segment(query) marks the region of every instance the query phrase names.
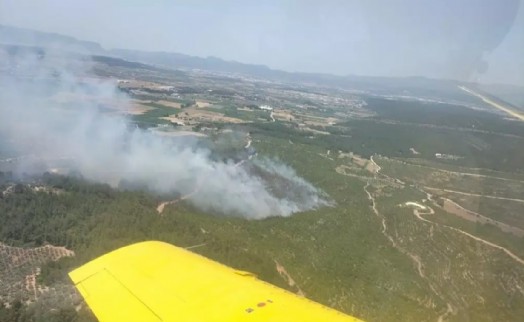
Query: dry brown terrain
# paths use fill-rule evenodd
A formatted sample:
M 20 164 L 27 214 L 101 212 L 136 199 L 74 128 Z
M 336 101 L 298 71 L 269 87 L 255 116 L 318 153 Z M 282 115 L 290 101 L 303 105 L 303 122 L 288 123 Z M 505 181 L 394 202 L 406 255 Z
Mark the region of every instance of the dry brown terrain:
M 360 156 L 352 152 L 346 153 L 339 151 L 339 153 L 338 157 L 341 158 L 349 158 L 352 163 L 357 166 L 364 169 L 373 174 L 376 174 L 380 169 L 380 168 L 372 159 L 367 159 Z
M 284 121 L 295 121 L 295 117 L 292 115 L 292 111 L 284 109 L 275 109 L 271 114 L 275 120 Z
M 305 126 L 304 127 L 302 123 L 299 128 L 303 131 L 312 133 L 313 134 L 326 135 L 330 135 L 330 133 L 328 132 L 315 129 Z
M 511 233 L 519 237 L 524 237 L 524 230 L 509 225 L 492 219 L 467 209 L 463 207 L 451 200 L 446 198 L 442 198 L 444 202 L 443 207 L 444 210 L 449 213 L 472 222 L 478 222 L 484 224 L 490 224 L 494 225 L 500 229 L 505 232 Z
M 119 80 L 118 82 L 118 86 L 119 88 L 128 89 L 136 89 L 141 90 L 139 89 L 150 90 L 164 90 L 172 88 L 172 86 L 170 86 L 158 83 L 152 82 L 133 79 L 129 79 L 127 80 Z
M 290 287 L 294 288 L 297 295 L 305 297 L 305 294 L 301 289 L 296 283 L 294 279 L 291 276 L 281 264 L 275 260 L 276 269 L 277 271 Z
M 209 102 L 198 100 L 197 99 L 196 103 L 195 103 L 198 108 L 206 108 L 211 106 L 211 103 Z
M 294 113 L 295 117 L 300 119 L 304 124 L 316 126 L 326 126 L 333 125 L 338 121 L 336 118 L 332 117 L 322 117 L 305 114 L 299 113 Z
M 169 107 L 176 108 L 176 109 L 180 109 L 182 104 L 177 102 L 170 101 L 164 100 L 159 100 L 161 101 L 157 101 L 156 103 Z
M 245 123 L 246 121 L 236 118 L 224 116 L 223 114 L 216 112 L 209 111 L 193 108 L 189 108 L 183 111 L 177 115 L 172 115 L 168 117 L 164 117 L 162 118 L 175 123 L 187 125 L 194 125 L 207 122 L 237 123 Z
M 131 115 L 140 115 L 145 113 L 153 109 L 152 107 L 147 106 L 139 104 L 132 104 L 126 109 L 121 111 L 123 112 L 123 113 Z
M 37 277 L 40 273 L 40 267 L 47 262 L 52 261 L 56 261 L 63 257 L 68 257 L 76 255 L 73 251 L 63 247 L 48 245 L 32 248 L 13 247 L 0 243 L 0 303 L 6 303 L 11 302 L 15 298 L 19 298 L 25 301 L 36 301 L 41 296 L 54 291 L 53 289 L 37 284 Z M 71 294 L 75 294 L 72 285 L 68 289 Z
M 203 133 L 190 131 L 177 131 L 179 130 L 171 131 L 165 131 L 157 130 L 152 132 L 154 133 L 161 136 L 172 137 L 189 136 L 202 137 L 206 137 L 207 135 Z

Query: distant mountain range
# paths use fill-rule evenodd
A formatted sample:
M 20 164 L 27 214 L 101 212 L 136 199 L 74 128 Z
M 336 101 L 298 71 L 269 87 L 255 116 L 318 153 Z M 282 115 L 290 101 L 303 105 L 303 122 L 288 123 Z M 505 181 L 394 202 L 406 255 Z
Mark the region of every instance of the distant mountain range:
M 358 81 L 358 82 L 387 83 L 393 80 L 401 80 L 412 84 L 429 83 L 423 85 L 434 85 L 443 81 L 429 79 L 422 77 L 410 77 L 404 78 L 382 77 L 348 76 L 337 76 L 328 74 L 312 73 L 293 73 L 280 70 L 275 70 L 263 65 L 248 64 L 230 61 L 215 57 L 208 57 L 204 58 L 177 53 L 140 51 L 136 50 L 119 49 L 105 50 L 99 43 L 79 40 L 74 37 L 3 25 L 0 25 L 0 44 L 21 45 L 48 48 L 57 48 L 69 51 L 93 55 L 102 55 L 121 58 L 132 61 L 155 65 L 173 69 L 195 69 L 216 72 L 238 74 L 249 76 L 273 79 L 279 79 L 285 81 L 321 81 L 325 83 L 336 82 L 336 83 Z
M 348 75 L 344 76 L 316 73 L 295 73 L 272 69 L 264 65 L 246 64 L 214 57 L 208 57 L 204 58 L 177 53 L 140 51 L 136 50 L 118 49 L 106 50 L 98 43 L 89 41 L 79 40 L 74 37 L 3 25 L 0 25 L 0 44 L 31 46 L 46 48 L 56 48 L 88 55 L 116 57 L 126 60 L 170 69 L 193 70 L 200 70 L 219 73 L 232 74 L 283 82 L 306 83 L 324 86 L 337 87 L 359 91 L 370 91 L 374 93 L 388 95 L 416 95 L 435 98 L 445 96 L 451 99 L 464 99 L 464 94 L 457 90 L 457 85 L 466 83 L 453 80 L 430 79 L 425 77 L 375 77 Z M 496 92 L 505 94 L 504 99 L 510 99 L 512 104 L 524 102 L 524 88 L 511 85 L 497 85 Z M 490 91 L 490 85 L 481 85 L 484 91 Z M 475 84 L 466 84 L 470 86 L 475 86 Z
M 0 25 L 0 43 L 41 47 L 51 47 L 64 48 L 68 50 L 75 51 L 103 54 L 104 50 L 97 42 L 85 41 L 79 40 L 73 37 L 59 34 L 43 32 L 22 28 Z

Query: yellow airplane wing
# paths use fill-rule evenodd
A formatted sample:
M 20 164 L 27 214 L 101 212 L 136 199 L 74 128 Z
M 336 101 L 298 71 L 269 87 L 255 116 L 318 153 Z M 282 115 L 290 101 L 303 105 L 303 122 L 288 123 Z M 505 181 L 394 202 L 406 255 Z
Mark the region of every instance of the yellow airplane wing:
M 350 322 L 359 320 L 259 280 L 250 273 L 238 271 L 181 248 L 163 242 L 149 241 L 127 246 L 104 255 L 69 273 L 70 278 L 100 321 L 170 321 L 193 322 L 236 321 L 270 321 L 274 322 L 311 321 Z

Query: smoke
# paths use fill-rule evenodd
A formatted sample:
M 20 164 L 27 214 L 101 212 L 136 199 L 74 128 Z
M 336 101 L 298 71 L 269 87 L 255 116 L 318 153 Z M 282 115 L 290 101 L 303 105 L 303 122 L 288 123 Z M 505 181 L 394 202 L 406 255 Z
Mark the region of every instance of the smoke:
M 20 171 L 37 173 L 57 165 L 57 160 L 70 159 L 68 167 L 79 172 L 88 179 L 117 186 L 123 182 L 131 182 L 159 194 L 184 196 L 199 209 L 211 212 L 257 219 L 272 216 L 288 216 L 293 213 L 330 205 L 325 195 L 295 173 L 292 168 L 271 160 L 254 158 L 252 162 L 217 161 L 210 150 L 194 139 L 164 137 L 147 130 L 140 129 L 130 123 L 123 113 L 116 113 L 130 105 L 129 99 L 117 90 L 115 83 L 90 77 L 90 63 L 80 56 L 65 57 L 63 53 L 43 53 L 32 50 L 19 51 L 15 53 L 3 51 L 0 63 L 0 138 L 20 155 L 32 155 L 42 166 L 36 166 L 34 162 L 17 164 Z M 111 112 L 98 108 L 104 105 L 112 105 Z

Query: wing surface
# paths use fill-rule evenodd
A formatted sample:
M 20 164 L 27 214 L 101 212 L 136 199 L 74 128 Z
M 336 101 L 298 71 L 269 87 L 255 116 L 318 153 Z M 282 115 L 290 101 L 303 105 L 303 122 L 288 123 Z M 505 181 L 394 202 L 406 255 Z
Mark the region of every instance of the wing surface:
M 127 246 L 106 254 L 69 273 L 71 279 L 95 314 L 100 321 L 168 321 L 191 322 L 241 321 L 303 322 L 312 321 L 350 322 L 359 320 L 259 280 L 250 273 L 238 271 L 181 248 L 163 242 L 149 241 Z

